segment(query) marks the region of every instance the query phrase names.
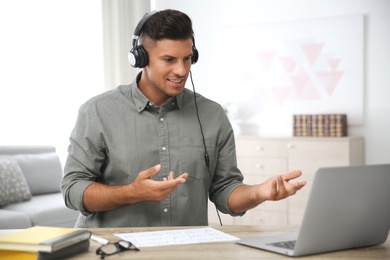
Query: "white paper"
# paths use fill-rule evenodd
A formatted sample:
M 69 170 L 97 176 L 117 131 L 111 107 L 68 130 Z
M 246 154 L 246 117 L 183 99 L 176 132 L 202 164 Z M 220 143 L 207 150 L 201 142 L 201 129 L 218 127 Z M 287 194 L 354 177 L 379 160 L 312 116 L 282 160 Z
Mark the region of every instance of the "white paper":
M 239 240 L 239 238 L 225 233 L 207 226 L 206 228 L 183 229 L 175 230 L 156 231 L 148 232 L 120 233 L 115 235 L 124 240 L 129 241 L 139 248 L 146 247 L 164 246 L 171 245 L 189 244 L 206 243 L 212 242 L 231 241 Z

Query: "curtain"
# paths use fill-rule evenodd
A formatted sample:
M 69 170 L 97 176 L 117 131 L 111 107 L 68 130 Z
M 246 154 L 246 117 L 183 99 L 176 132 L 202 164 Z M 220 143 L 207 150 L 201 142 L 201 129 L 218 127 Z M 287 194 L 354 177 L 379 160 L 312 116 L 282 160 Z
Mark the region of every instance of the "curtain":
M 138 22 L 144 14 L 150 11 L 150 1 L 142 0 L 102 0 L 103 18 L 104 65 L 105 77 L 105 89 L 111 89 L 121 84 L 128 84 L 132 82 L 139 70 L 131 67 L 127 57 L 132 45 L 132 38 L 133 32 Z

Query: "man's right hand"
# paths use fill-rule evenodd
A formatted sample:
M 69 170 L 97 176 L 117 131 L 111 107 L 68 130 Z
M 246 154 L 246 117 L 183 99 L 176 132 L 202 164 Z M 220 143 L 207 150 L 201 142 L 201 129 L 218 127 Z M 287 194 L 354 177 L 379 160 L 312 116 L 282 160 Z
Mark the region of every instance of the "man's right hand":
M 189 173 L 183 173 L 175 179 L 174 174 L 171 170 L 166 180 L 160 181 L 152 180 L 151 176 L 156 175 L 161 169 L 161 165 L 158 164 L 143 171 L 141 171 L 133 182 L 125 185 L 115 186 L 109 186 L 105 184 L 95 182 L 87 187 L 83 196 L 83 201 L 85 209 L 90 212 L 108 211 L 128 204 L 144 201 L 162 201 L 173 192 L 178 185 L 185 183 Z
M 132 196 L 134 200 L 132 203 L 143 201 L 161 201 L 171 194 L 177 186 L 181 184 L 186 182 L 186 178 L 188 177 L 188 173 L 184 173 L 174 179 L 174 173 L 171 171 L 166 179 L 162 181 L 156 181 L 151 179 L 152 176 L 157 174 L 161 169 L 161 165 L 158 164 L 150 168 L 139 173 L 137 177 L 133 182 L 129 184 L 129 189 L 130 187 L 133 193 Z

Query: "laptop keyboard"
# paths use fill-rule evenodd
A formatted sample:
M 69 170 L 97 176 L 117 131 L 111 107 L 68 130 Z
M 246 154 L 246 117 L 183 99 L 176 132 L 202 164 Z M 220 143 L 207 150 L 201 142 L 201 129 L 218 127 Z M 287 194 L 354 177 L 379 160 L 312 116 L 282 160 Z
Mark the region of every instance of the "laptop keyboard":
M 296 240 L 292 240 L 294 241 L 287 241 L 272 243 L 266 245 L 268 245 L 282 248 L 291 249 L 291 250 L 294 249 Z

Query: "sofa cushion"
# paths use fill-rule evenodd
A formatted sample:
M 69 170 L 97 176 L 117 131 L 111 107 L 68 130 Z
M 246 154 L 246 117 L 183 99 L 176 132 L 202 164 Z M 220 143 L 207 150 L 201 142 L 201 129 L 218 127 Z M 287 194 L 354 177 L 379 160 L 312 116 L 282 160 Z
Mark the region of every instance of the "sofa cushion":
M 26 213 L 22 212 L 8 210 L 4 209 L 0 209 L 0 229 L 18 229 L 27 228 L 32 226 L 30 219 Z
M 1 209 L 11 210 L 16 211 L 23 212 L 28 215 L 31 221 L 32 225 L 50 226 L 67 227 L 74 227 L 78 215 L 78 211 L 72 210 L 66 207 L 61 193 L 54 193 L 50 194 L 46 194 L 33 196 L 30 201 L 17 203 L 8 205 Z
M 0 159 L 0 206 L 3 206 L 9 204 L 23 201 L 31 199 L 31 193 L 29 187 L 23 174 L 21 169 L 18 164 L 15 160 L 4 159 Z
M 26 179 L 30 189 L 32 195 L 36 195 L 50 193 L 60 192 L 60 185 L 62 177 L 62 169 L 60 161 L 57 154 L 54 152 L 49 153 L 33 154 L 23 154 L 9 155 L 5 157 L 16 159 Z

